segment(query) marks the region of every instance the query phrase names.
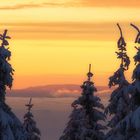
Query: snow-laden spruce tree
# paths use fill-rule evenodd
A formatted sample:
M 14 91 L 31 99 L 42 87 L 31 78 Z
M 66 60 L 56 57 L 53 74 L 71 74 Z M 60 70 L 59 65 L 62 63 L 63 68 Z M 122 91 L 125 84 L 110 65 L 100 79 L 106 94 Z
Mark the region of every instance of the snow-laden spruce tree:
M 104 134 L 102 131 L 107 127 L 105 127 L 98 122 L 98 121 L 103 120 L 104 122 L 105 118 L 105 115 L 100 111 L 105 108 L 104 107 L 100 102 L 101 101 L 99 97 L 95 96 L 94 93 L 95 92 L 97 91 L 95 87 L 94 88 L 94 84 L 91 80 L 91 79 L 93 75 L 90 70 L 91 69 L 91 65 L 90 64 L 88 75 L 87 73 L 88 78 L 87 81 L 83 82 L 83 85 L 81 86 L 82 90 L 81 97 L 80 97 L 72 103 L 73 110 L 70 116 L 70 120 L 67 125 L 67 126 L 64 131 L 62 136 L 61 136 L 59 140 L 103 140 L 104 138 Z
M 130 85 L 130 90 L 131 96 L 130 105 L 132 110 L 123 120 L 119 122 L 117 126 L 108 133 L 106 140 L 140 140 L 140 47 L 134 47 L 137 49 L 137 53 L 134 57 L 135 65 L 136 63 L 136 68 L 134 69 L 132 78 L 134 82 Z M 131 24 L 138 32 L 135 42 L 136 43 L 140 44 L 140 30 L 135 25 Z
M 28 112 L 24 115 L 24 124 L 23 125 L 28 134 L 28 140 L 40 140 L 40 134 L 41 136 L 40 130 L 36 127 L 36 123 L 33 118 L 34 117 L 32 113 L 31 114 L 31 109 L 33 106 L 32 102 L 31 104 L 32 99 L 30 99 L 29 103 L 30 104 L 24 105 L 28 107 L 27 108 Z
M 131 85 L 131 98 L 132 96 L 131 100 L 132 110 L 134 110 L 138 108 L 139 106 L 140 108 L 140 46 L 139 48 L 140 40 L 140 32 L 139 28 L 132 24 L 130 25 L 135 28 L 138 32 L 138 33 L 136 37 L 135 42 L 137 46 L 135 46 L 135 47 L 137 51 L 136 55 L 134 57 L 135 64 L 136 66 L 133 72 L 132 78 L 133 82 Z
M 5 102 L 6 87 L 7 87 L 11 88 L 12 86 L 13 79 L 12 74 L 13 76 L 13 71 L 14 71 L 12 67 L 8 61 L 10 60 L 11 54 L 11 53 L 7 47 L 9 45 L 8 40 L 11 37 L 7 36 L 7 30 L 5 30 L 3 34 L 0 34 L 0 39 L 2 42 L 0 48 L 0 140 L 27 140 L 26 137 L 27 139 L 26 130 L 25 132 L 21 122 L 19 120 L 11 110 L 11 109 Z
M 107 134 L 107 138 L 104 140 L 140 140 L 140 107 L 138 108 L 133 112 L 130 112 L 125 118 L 116 125 L 116 127 L 111 130 L 110 133 Z
M 130 62 L 129 58 L 126 53 L 126 44 L 124 38 L 122 34 L 122 31 L 118 23 L 117 25 L 119 28 L 121 36 L 118 41 L 117 46 L 118 44 L 118 52 L 116 52 L 117 56 L 117 58 L 121 60 L 121 63 L 119 68 L 114 74 L 114 75 L 109 78 L 109 87 L 111 88 L 113 86 L 118 86 L 111 94 L 110 101 L 109 99 L 109 104 L 105 110 L 105 113 L 108 114 L 112 115 L 112 119 L 109 121 L 108 126 L 112 128 L 116 126 L 129 112 L 130 111 L 128 105 L 129 107 L 130 101 L 129 94 L 129 84 L 125 77 L 124 72 L 128 69 Z

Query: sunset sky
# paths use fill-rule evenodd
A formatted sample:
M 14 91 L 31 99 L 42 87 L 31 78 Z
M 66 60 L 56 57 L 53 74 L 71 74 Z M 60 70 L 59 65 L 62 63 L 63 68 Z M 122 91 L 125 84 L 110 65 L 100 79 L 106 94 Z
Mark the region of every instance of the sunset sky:
M 21 0 L 0 0 L 0 29 L 1 33 L 5 29 L 9 29 L 9 34 L 12 38 L 10 41 L 10 49 L 12 52 L 11 64 L 15 70 L 14 80 L 14 84 L 13 88 L 24 88 L 32 86 L 54 84 L 81 84 L 84 79 L 88 69 L 88 64 L 92 63 L 92 70 L 94 74 L 94 79 L 96 86 L 107 85 L 108 77 L 116 70 L 119 65 L 119 60 L 116 59 L 115 51 L 117 50 L 116 42 L 119 37 L 119 32 L 116 23 L 119 22 L 124 33 L 124 36 L 127 42 L 128 53 L 132 60 L 130 69 L 126 74 L 128 79 L 131 81 L 131 73 L 134 67 L 133 58 L 136 51 L 133 43 L 136 33 L 129 25 L 132 22 L 140 27 L 140 1 L 138 0 L 97 0 Z

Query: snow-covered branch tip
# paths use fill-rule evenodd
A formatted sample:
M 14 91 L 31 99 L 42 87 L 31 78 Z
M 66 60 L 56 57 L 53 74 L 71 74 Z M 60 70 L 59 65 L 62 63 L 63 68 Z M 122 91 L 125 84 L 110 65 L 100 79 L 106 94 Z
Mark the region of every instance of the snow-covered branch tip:
M 140 47 L 139 46 L 135 46 L 135 48 L 137 51 L 137 53 L 134 57 L 135 65 L 138 63 L 140 63 Z M 136 25 L 132 24 L 129 24 L 138 32 L 136 36 L 135 43 L 136 43 L 140 44 L 140 30 Z
M 135 25 L 131 23 L 130 25 L 138 32 L 136 38 L 135 39 L 135 43 L 136 43 L 140 44 L 140 29 Z
M 119 65 L 125 69 L 123 70 L 128 70 L 130 62 L 130 60 L 127 54 L 126 53 L 127 49 L 126 51 L 126 43 L 122 33 L 122 30 L 119 24 L 117 22 L 117 25 L 119 29 L 120 33 L 120 37 L 117 43 L 118 47 L 119 52 L 118 50 L 118 52 L 114 52 L 117 54 L 117 58 L 120 59 L 121 59 L 121 65 Z
M 120 33 L 120 37 L 118 41 L 118 46 L 119 50 L 125 50 L 126 52 L 125 45 L 126 47 L 126 43 L 123 36 L 122 31 L 122 30 L 119 24 L 117 22 L 117 25 L 119 29 Z
M 2 46 L 8 46 L 9 44 L 7 40 L 8 39 L 12 39 L 10 38 L 12 37 L 8 36 L 7 35 L 8 30 L 4 30 L 4 33 L 2 34 L 0 34 L 0 40 L 2 40 Z
M 120 27 L 119 23 L 117 23 L 118 29 L 119 27 L 121 38 L 123 36 L 121 27 Z

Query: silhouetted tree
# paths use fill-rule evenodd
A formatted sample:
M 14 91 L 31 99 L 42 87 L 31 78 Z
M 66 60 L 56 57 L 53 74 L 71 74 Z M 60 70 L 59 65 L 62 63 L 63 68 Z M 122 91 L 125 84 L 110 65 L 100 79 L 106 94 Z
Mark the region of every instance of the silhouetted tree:
M 26 131 L 24 131 L 22 124 L 19 120 L 11 110 L 11 109 L 5 102 L 6 87 L 12 88 L 13 76 L 13 71 L 14 71 L 11 65 L 8 61 L 10 60 L 11 54 L 11 53 L 7 47 L 9 45 L 8 40 L 11 37 L 7 36 L 7 30 L 5 30 L 3 34 L 0 34 L 0 39 L 2 42 L 0 48 L 0 140 L 26 140 L 27 138 Z
M 23 125 L 28 134 L 28 140 L 40 140 L 40 134 L 41 136 L 40 130 L 36 127 L 36 123 L 33 118 L 34 117 L 32 113 L 31 114 L 31 109 L 33 106 L 32 102 L 31 104 L 32 99 L 30 99 L 29 104 L 26 105 L 27 107 L 28 112 L 24 115 L 24 124 Z
M 70 116 L 70 121 L 69 121 L 67 126 L 63 133 L 63 134 L 60 138 L 60 140 L 103 140 L 104 138 L 104 133 L 101 131 L 107 127 L 105 127 L 97 122 L 100 120 L 105 120 L 105 115 L 98 109 L 104 109 L 104 106 L 99 102 L 101 101 L 99 97 L 95 96 L 94 93 L 98 90 L 94 87 L 94 83 L 91 80 L 91 79 L 93 75 L 90 70 L 91 70 L 91 66 L 90 64 L 88 75 L 87 73 L 88 78 L 87 81 L 83 82 L 83 85 L 81 86 L 82 90 L 81 97 L 80 97 L 72 103 L 72 107 L 74 108 Z
M 131 94 L 132 98 L 131 100 L 132 110 L 134 110 L 138 107 L 140 106 L 140 47 L 138 46 L 136 47 L 135 45 L 135 47 L 137 51 L 136 56 L 135 54 L 134 59 L 136 67 L 133 72 L 132 78 L 133 82 L 131 85 Z M 140 30 L 135 25 L 131 24 L 131 26 L 135 28 L 138 32 L 137 37 L 136 35 L 135 43 L 136 43 L 140 44 Z
M 105 111 L 106 114 L 109 114 L 113 116 L 111 120 L 109 121 L 108 126 L 113 127 L 114 127 L 128 114 L 130 110 L 128 106 L 129 106 L 130 102 L 129 94 L 129 84 L 125 77 L 124 72 L 125 70 L 129 70 L 128 69 L 130 62 L 129 58 L 126 53 L 126 44 L 124 38 L 122 34 L 122 31 L 118 23 L 117 25 L 120 31 L 121 36 L 118 41 L 118 44 L 117 42 L 119 52 L 116 52 L 117 56 L 117 58 L 121 60 L 121 63 L 119 68 L 114 74 L 114 75 L 109 78 L 109 87 L 116 86 L 116 85 L 118 86 L 112 93 L 109 101 L 109 105 L 107 107 Z

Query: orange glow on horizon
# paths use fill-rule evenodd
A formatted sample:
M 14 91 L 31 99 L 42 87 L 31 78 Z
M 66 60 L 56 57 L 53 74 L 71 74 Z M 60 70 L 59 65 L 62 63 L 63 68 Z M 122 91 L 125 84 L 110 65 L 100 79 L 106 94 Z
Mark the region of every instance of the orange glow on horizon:
M 136 0 L 113 1 L 107 0 L 103 1 L 99 0 L 94 1 L 90 0 L 85 1 L 83 0 L 37 0 L 34 2 L 31 0 L 15 0 L 11 3 L 9 0 L 1 1 L 0 10 L 1 24 L 0 22 L 0 33 L 5 29 L 9 30 L 9 35 L 13 38 L 10 41 L 10 49 L 12 52 L 11 64 L 15 70 L 14 83 L 13 88 L 24 88 L 32 86 L 51 84 L 81 84 L 85 77 L 88 68 L 88 64 L 92 63 L 92 70 L 95 75 L 94 79 L 96 86 L 105 85 L 107 86 L 108 78 L 119 66 L 119 62 L 116 58 L 115 52 L 117 48 L 116 42 L 119 37 L 119 32 L 115 23 L 119 22 L 122 28 L 126 42 L 127 42 L 128 52 L 132 62 L 129 70 L 126 74 L 128 79 L 131 80 L 131 74 L 134 68 L 133 58 L 135 51 L 133 42 L 135 37 L 136 32 L 129 27 L 130 21 L 140 26 L 139 20 L 140 10 L 140 2 Z
M 97 41 L 93 41 L 69 40 L 55 40 L 50 41 L 42 40 L 35 41 L 29 40 L 16 40 L 10 43 L 15 47 L 11 47 L 13 56 L 11 62 L 15 70 L 15 77 L 14 88 L 23 88 L 33 86 L 49 84 L 78 84 L 82 83 L 82 81 L 86 79 L 85 75 L 86 75 L 88 68 L 88 64 L 91 63 L 92 65 L 92 70 L 95 75 L 94 79 L 96 84 L 96 85 L 100 85 L 107 86 L 108 79 L 118 67 L 120 61 L 116 59 L 115 52 L 117 48 L 116 46 L 116 42 L 106 41 L 101 42 Z M 135 49 L 132 47 L 134 43 L 128 43 L 128 47 L 129 55 L 132 59 L 135 53 Z M 133 59 L 129 70 L 127 76 L 130 80 L 130 74 L 134 67 Z M 103 50 L 105 46 L 105 52 Z M 19 45 L 22 44 L 22 46 Z

